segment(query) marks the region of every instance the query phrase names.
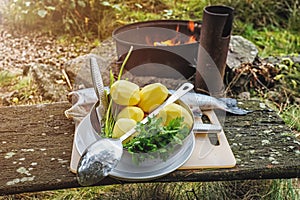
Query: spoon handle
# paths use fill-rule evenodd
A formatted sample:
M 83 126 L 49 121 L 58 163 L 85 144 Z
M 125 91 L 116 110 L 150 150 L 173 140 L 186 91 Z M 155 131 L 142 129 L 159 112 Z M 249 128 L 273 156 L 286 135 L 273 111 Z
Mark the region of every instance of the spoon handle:
M 148 115 L 150 118 L 157 115 L 161 110 L 162 109 L 166 106 L 172 103 L 173 103 L 184 95 L 192 89 L 194 88 L 194 85 L 190 83 L 187 82 L 180 86 L 169 98 L 161 105 Z M 141 121 L 144 125 L 147 121 L 148 121 L 146 117 Z M 147 120 L 145 123 L 143 123 L 144 120 Z
M 144 124 L 148 122 L 148 118 L 150 117 L 151 118 L 155 116 L 166 106 L 172 103 L 173 103 L 188 92 L 194 87 L 193 84 L 189 83 L 185 83 L 181 86 L 161 105 L 148 115 L 148 117 L 145 117 L 140 123 Z M 136 132 L 135 128 L 137 127 L 135 126 L 123 135 L 120 138 L 121 142 L 125 140 L 134 133 Z

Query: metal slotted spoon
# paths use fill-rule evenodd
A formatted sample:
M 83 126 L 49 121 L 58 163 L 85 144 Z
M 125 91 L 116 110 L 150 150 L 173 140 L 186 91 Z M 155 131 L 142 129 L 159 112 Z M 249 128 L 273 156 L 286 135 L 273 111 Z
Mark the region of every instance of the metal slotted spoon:
M 102 138 L 97 141 L 93 143 L 86 149 L 82 155 L 78 164 L 77 171 L 77 179 L 79 183 L 83 186 L 88 186 L 96 184 L 109 174 L 117 165 L 122 157 L 123 151 L 123 147 L 122 142 L 136 132 L 135 127 L 134 127 L 118 139 L 108 138 Z M 160 106 L 151 113 L 145 118 L 140 122 L 144 124 L 148 122 L 148 117 L 153 117 L 157 115 L 164 107 L 174 102 L 195 87 L 190 83 L 185 83 L 177 90 Z

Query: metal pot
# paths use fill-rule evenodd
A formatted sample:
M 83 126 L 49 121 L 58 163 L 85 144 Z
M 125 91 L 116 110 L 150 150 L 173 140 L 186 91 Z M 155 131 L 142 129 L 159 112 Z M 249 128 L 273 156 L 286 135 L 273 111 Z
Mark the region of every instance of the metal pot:
M 121 63 L 124 59 L 131 46 L 133 46 L 133 51 L 125 66 L 125 69 L 130 70 L 134 75 L 155 76 L 165 78 L 176 78 L 180 77 L 189 78 L 194 75 L 198 50 L 199 41 L 201 26 L 200 22 L 194 22 L 194 29 L 192 32 L 188 27 L 189 21 L 179 20 L 155 20 L 151 21 L 140 22 L 126 25 L 114 30 L 112 35 L 116 42 L 117 54 Z M 164 45 L 154 46 L 155 41 L 156 42 L 169 40 L 175 38 L 182 43 L 172 46 L 162 46 Z M 195 42 L 191 43 L 183 43 L 184 41 L 188 41 L 191 36 L 195 37 Z

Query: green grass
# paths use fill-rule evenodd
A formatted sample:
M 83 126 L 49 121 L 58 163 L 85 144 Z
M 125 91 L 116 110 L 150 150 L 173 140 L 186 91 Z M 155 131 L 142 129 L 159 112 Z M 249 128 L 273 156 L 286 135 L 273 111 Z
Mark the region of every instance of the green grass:
M 288 105 L 280 115 L 288 125 L 289 126 L 294 129 L 300 132 L 300 105 L 298 104 L 291 104 L 293 105 Z
M 8 71 L 4 70 L 2 71 L 0 71 L 0 88 L 5 87 L 11 85 L 11 83 L 16 77 L 16 75 Z
M 6 94 L 10 93 L 11 94 L 6 97 L 7 104 L 11 105 L 32 104 L 41 103 L 41 100 L 38 94 L 38 89 L 34 82 L 33 81 L 33 77 L 28 75 L 29 76 L 22 76 L 21 74 L 9 72 L 9 71 L 4 70 L 0 72 L 0 93 L 1 91 L 1 87 Z M 0 104 L 1 106 L 1 101 Z
M 104 186 L 88 187 L 35 193 L 15 195 L 8 196 L 4 198 L 0 198 L 1 200 L 26 199 L 31 200 L 35 199 L 56 200 L 75 200 L 95 199 L 112 200 L 119 199 L 117 200 L 140 199 L 142 200 L 147 199 L 154 199 L 158 200 L 173 199 L 183 200 L 196 199 L 205 199 L 209 200 L 220 199 L 224 200 L 239 199 L 247 200 L 258 199 L 295 200 L 300 198 L 300 190 L 296 186 L 299 184 L 298 179 L 277 179 L 275 180 L 257 180 L 236 181 L 204 182 L 195 182 L 185 183 L 181 182 L 173 183 L 146 183 Z
M 281 28 L 271 26 L 263 28 L 255 29 L 252 24 L 247 24 L 242 27 L 240 31 L 242 36 L 253 42 L 259 50 L 259 56 L 261 57 L 276 56 L 280 56 L 294 54 L 300 54 L 300 37 L 299 33 L 298 33 Z

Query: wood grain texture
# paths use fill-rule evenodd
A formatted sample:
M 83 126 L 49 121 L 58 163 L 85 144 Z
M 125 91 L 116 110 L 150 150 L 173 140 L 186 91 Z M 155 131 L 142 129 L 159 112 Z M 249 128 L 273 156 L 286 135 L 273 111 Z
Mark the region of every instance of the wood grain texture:
M 78 184 L 74 174 L 70 172 L 69 168 L 74 132 L 74 123 L 65 117 L 64 111 L 72 105 L 67 102 L 59 103 L 10 107 L 0 107 L 0 167 L 1 172 L 0 183 L 0 195 L 18 193 L 80 187 Z M 226 116 L 224 127 L 225 133 L 230 145 L 237 160 L 237 164 L 235 168 L 225 169 L 189 170 L 178 170 L 161 178 L 154 180 L 150 182 L 177 182 L 185 181 L 189 182 L 206 181 L 231 180 L 258 179 L 281 178 L 295 178 L 300 176 L 300 143 L 295 137 L 292 132 L 277 115 L 274 111 L 272 111 L 267 108 L 261 108 L 260 102 L 254 101 L 247 101 L 239 106 L 247 108 L 255 111 L 245 116 Z M 118 184 L 127 183 L 107 177 L 99 185 Z

